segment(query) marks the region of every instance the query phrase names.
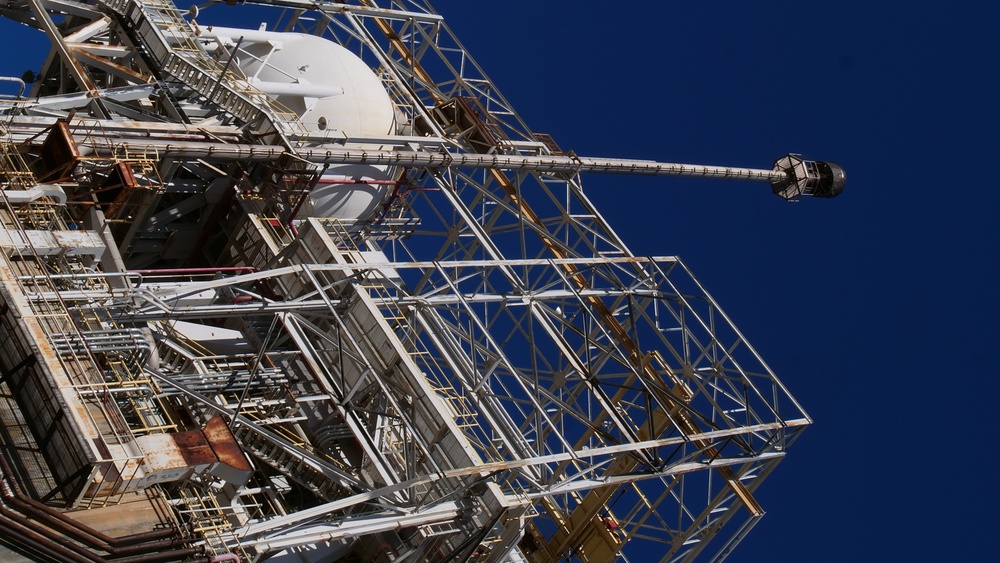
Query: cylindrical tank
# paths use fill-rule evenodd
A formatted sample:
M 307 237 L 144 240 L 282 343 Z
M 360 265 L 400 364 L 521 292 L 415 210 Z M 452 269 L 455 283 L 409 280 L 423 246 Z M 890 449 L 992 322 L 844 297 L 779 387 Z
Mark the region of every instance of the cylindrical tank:
M 209 28 L 202 36 L 235 39 L 242 37 L 236 63 L 248 80 L 297 115 L 305 128 L 313 132 L 340 131 L 348 138 L 385 136 L 396 132 L 395 108 L 380 79 L 362 59 L 336 43 L 314 35 L 220 28 Z M 392 167 L 360 165 L 337 165 L 327 169 L 307 200 L 298 210 L 298 216 L 334 217 L 349 222 L 363 222 L 371 219 L 388 197 L 402 170 Z M 377 145 L 362 145 L 358 148 L 382 148 Z

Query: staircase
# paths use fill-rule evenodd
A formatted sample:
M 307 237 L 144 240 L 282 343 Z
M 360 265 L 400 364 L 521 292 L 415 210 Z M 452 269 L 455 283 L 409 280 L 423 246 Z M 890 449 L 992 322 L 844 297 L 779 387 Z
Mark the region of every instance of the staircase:
M 188 23 L 181 18 L 182 12 L 169 0 L 101 0 L 101 4 L 115 15 L 125 31 L 145 52 L 152 62 L 152 67 L 186 85 L 248 125 L 265 143 L 282 145 L 291 149 L 287 135 L 306 133 L 297 116 L 251 85 L 212 56 L 202 47 Z
M 345 480 L 355 480 L 346 471 L 335 467 L 328 461 L 321 459 L 305 450 L 276 436 L 270 436 L 260 430 L 240 423 L 232 432 L 245 451 L 291 479 L 320 498 L 330 501 L 343 496 L 346 485 Z

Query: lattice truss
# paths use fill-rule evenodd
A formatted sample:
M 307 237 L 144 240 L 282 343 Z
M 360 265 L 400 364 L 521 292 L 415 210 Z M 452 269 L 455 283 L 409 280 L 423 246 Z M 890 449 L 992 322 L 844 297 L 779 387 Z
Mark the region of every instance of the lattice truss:
M 96 4 L 31 0 L 0 9 L 5 16 L 47 30 L 55 45 L 33 89 L 37 99 L 11 106 L 10 115 L 64 117 L 70 109 L 81 113 L 67 135 L 106 159 L 76 159 L 57 179 L 78 188 L 77 197 L 96 197 L 126 161 L 135 190 L 105 203 L 116 246 L 131 274 L 87 273 L 87 288 L 74 284 L 34 295 L 104 319 L 105 328 L 149 331 L 157 352 L 136 377 L 158 389 L 163 413 L 187 412 L 192 423 L 222 414 L 259 470 L 253 484 L 274 488 L 279 474 L 314 500 L 262 508 L 208 544 L 217 552 L 230 549 L 253 559 L 311 543 L 379 536 L 393 545 L 394 557 L 553 561 L 571 555 L 586 561 L 608 561 L 643 552 L 643 542 L 664 543 L 662 561 L 692 561 L 721 533 L 710 553 L 721 560 L 764 513 L 752 495 L 810 419 L 682 262 L 673 257 L 634 257 L 585 195 L 578 174 L 460 167 L 459 155 L 566 156 L 548 136 L 532 133 L 427 2 L 363 0 L 359 3 L 276 1 L 206 10 L 193 25 L 169 2 L 108 1 Z M 287 110 L 248 84 L 226 64 L 241 48 L 219 54 L 196 31 L 217 12 L 271 16 L 281 8 L 273 29 L 322 35 L 350 49 L 376 70 L 395 104 L 400 139 L 378 139 L 379 148 L 440 155 L 439 165 L 407 167 L 388 201 L 370 221 L 356 223 L 295 218 L 298 201 L 323 169 L 323 147 L 349 148 L 351 142 L 304 132 Z M 123 122 L 140 122 L 188 144 L 185 153 L 122 155 L 138 142 L 120 131 Z M 240 343 L 227 355 L 185 337 L 184 325 L 216 326 L 222 318 Z M 186 256 L 155 242 L 169 226 L 202 229 Z M 251 144 L 278 147 L 286 157 L 244 159 L 233 147 Z M 164 269 L 191 263 L 221 267 L 208 277 Z M 217 223 L 232 231 L 228 238 L 213 229 Z M 402 526 L 420 533 L 389 535 Z M 187 498 L 182 488 L 162 493 Z M 22 142 L 32 147 L 26 123 Z
M 383 486 L 416 478 L 400 499 L 420 505 L 432 498 L 450 498 L 475 482 L 450 482 L 467 468 L 438 466 L 434 449 L 406 424 L 416 417 L 404 398 L 415 394 L 392 366 L 373 365 L 372 353 L 350 335 L 359 332 L 340 314 L 352 292 L 366 292 L 379 308 L 479 459 L 476 468 L 500 484 L 511 503 L 533 503 L 538 507 L 537 534 L 554 534 L 577 510 L 616 518 L 627 537 L 670 542 L 678 558 L 691 554 L 742 508 L 741 495 L 754 490 L 808 421 L 796 404 L 683 265 L 675 259 L 608 259 L 599 265 L 624 275 L 629 282 L 594 277 L 591 290 L 579 290 L 561 270 L 569 264 L 589 273 L 597 268 L 580 260 L 526 260 L 382 264 L 361 271 L 353 280 L 316 287 L 296 301 L 276 304 L 287 332 L 272 342 L 269 357 L 297 348 L 320 364 L 339 404 L 361 414 L 353 429 L 377 450 L 376 456 L 393 474 Z M 587 296 L 599 296 L 633 341 L 649 351 L 636 358 L 610 335 L 604 320 L 594 313 Z M 219 313 L 162 309 L 139 291 L 131 296 L 138 306 L 134 316 L 179 319 Z M 540 283 L 528 291 L 513 291 L 501 269 L 512 267 Z M 185 289 L 190 293 L 225 284 L 229 291 L 242 285 L 239 277 Z M 321 279 L 348 267 L 310 266 L 311 278 Z M 331 413 L 324 431 L 334 437 L 346 424 Z M 404 278 L 424 280 L 425 292 L 402 289 Z M 350 388 L 343 384 L 345 373 L 365 373 Z M 331 313 L 344 331 L 327 329 Z M 568 536 L 559 552 L 574 546 Z M 328 455 L 342 455 L 328 442 Z M 320 338 L 336 341 L 307 344 Z

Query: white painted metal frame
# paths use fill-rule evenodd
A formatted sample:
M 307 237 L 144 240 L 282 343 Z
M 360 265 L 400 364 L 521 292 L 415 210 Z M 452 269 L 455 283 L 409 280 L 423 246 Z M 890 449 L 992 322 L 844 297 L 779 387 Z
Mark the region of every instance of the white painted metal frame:
M 209 139 L 170 141 L 159 170 L 168 189 L 178 169 L 208 185 L 213 175 L 238 161 L 267 162 L 286 150 L 314 162 L 410 159 L 395 215 L 420 221 L 408 238 L 382 238 L 377 224 L 326 230 L 347 261 L 327 264 L 299 263 L 208 280 L 179 276 L 158 285 L 135 275 L 85 274 L 92 286 L 26 295 L 28 299 L 60 301 L 72 311 L 107 310 L 120 326 L 149 326 L 163 350 L 180 350 L 192 373 L 149 371 L 169 399 L 196 412 L 228 415 L 247 451 L 279 473 L 292 456 L 322 505 L 283 516 L 261 513 L 213 549 L 244 549 L 261 557 L 277 549 L 384 533 L 400 527 L 418 527 L 427 538 L 408 553 L 414 560 L 442 553 L 468 558 L 480 542 L 489 561 L 603 557 L 585 551 L 595 523 L 614 518 L 623 558 L 647 542 L 665 543 L 662 561 L 689 561 L 708 551 L 721 561 L 763 514 L 751 495 L 811 420 L 679 259 L 635 257 L 586 196 L 578 173 L 592 171 L 695 175 L 776 181 L 775 172 L 568 157 L 531 131 L 426 1 L 363 1 L 356 5 L 279 0 L 246 3 L 284 8 L 278 28 L 322 34 L 355 51 L 377 69 L 413 131 L 394 151 L 362 153 L 281 124 L 272 106 L 218 101 L 205 76 L 167 79 L 115 43 L 116 27 L 73 39 L 106 42 L 106 53 L 134 67 L 117 78 L 134 84 L 137 72 L 156 76 L 158 91 L 179 101 L 148 110 L 119 108 L 147 92 L 146 87 L 96 88 L 102 101 L 74 96 L 72 86 L 33 107 L 49 115 L 72 105 L 131 119 L 177 119 L 188 111 L 221 124 Z M 265 325 L 252 355 L 275 358 L 274 377 L 301 381 L 285 398 L 261 388 L 195 390 L 186 382 L 219 370 L 213 364 L 239 365 L 251 382 L 260 371 L 250 359 L 200 355 L 170 332 L 171 322 L 198 322 L 221 315 L 243 319 L 247 334 Z M 428 415 L 416 415 L 418 404 L 442 414 L 454 448 L 466 449 L 467 466 L 427 436 Z M 86 84 L 114 67 L 95 61 L 92 48 L 73 79 Z M 380 357 L 366 340 L 383 331 L 396 352 Z M 296 289 L 289 299 L 276 301 L 258 288 L 269 284 Z M 364 457 L 355 468 L 334 446 L 346 440 Z M 364 306 L 381 314 L 376 327 L 359 325 Z M 117 139 L 114 146 L 152 149 L 151 140 Z M 525 548 L 525 535 L 550 547 L 542 556 Z M 289 256 L 306 243 L 271 240 Z M 70 6 L 34 1 L 35 10 L 70 11 Z M 359 263 L 365 253 L 384 252 L 389 262 Z M 57 51 L 66 59 L 78 45 L 59 38 Z M 317 431 L 304 423 L 321 415 L 333 422 Z M 469 128 L 448 120 L 447 110 L 472 121 Z M 237 85 L 222 72 L 216 82 L 235 93 Z M 252 146 L 247 133 L 253 128 L 268 147 Z M 33 22 L 24 12 L 10 7 L 5 13 Z M 126 14 L 130 2 L 114 2 L 114 9 Z M 157 0 L 156 11 L 168 13 L 170 4 Z M 302 534 L 287 533 L 292 525 L 304 525 Z M 466 109 L 445 108 L 459 98 Z

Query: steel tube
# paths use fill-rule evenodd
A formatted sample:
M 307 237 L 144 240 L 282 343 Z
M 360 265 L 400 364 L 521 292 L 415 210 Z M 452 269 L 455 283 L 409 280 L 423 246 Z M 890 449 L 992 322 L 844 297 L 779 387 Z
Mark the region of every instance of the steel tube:
M 779 170 L 670 163 L 645 160 L 558 156 L 505 155 L 365 149 L 324 145 L 296 149 L 297 155 L 311 162 L 321 164 L 364 164 L 376 166 L 402 166 L 426 168 L 465 168 L 527 171 L 548 174 L 567 174 L 586 173 L 701 177 L 765 182 L 769 183 L 788 179 L 788 174 Z M 111 139 L 110 146 L 122 146 L 131 151 L 156 151 L 162 155 L 177 158 L 203 158 L 227 160 L 271 161 L 286 150 L 282 146 L 196 142 L 178 142 L 126 139 Z M 103 147 L 93 147 L 100 152 Z
M 204 552 L 203 548 L 187 548 L 177 550 L 156 552 L 133 556 L 109 559 L 109 562 L 120 563 L 160 563 L 176 561 L 185 561 L 191 557 L 203 554 Z
M 144 276 L 169 275 L 178 275 L 182 276 L 187 275 L 195 275 L 225 273 L 252 273 L 258 270 L 254 267 L 250 266 L 228 266 L 224 267 L 179 268 L 148 269 L 130 270 L 125 273 L 132 274 L 138 274 Z
M 20 99 L 26 87 L 25 83 L 22 79 L 14 77 L 0 76 L 0 81 L 8 82 L 12 82 L 20 84 L 20 89 L 15 99 Z
M 440 168 L 448 167 L 526 171 L 548 174 L 569 174 L 584 173 L 700 177 L 764 182 L 770 183 L 789 180 L 788 174 L 781 170 L 674 163 L 645 160 L 554 155 L 537 155 L 454 153 L 435 150 L 387 150 L 352 148 L 337 144 L 318 144 L 295 149 L 297 155 L 311 162 L 319 164 L 359 164 Z M 288 150 L 282 146 L 185 140 L 176 136 L 172 138 L 138 138 L 131 136 L 111 136 L 92 149 L 101 156 L 111 156 L 112 146 L 138 152 L 154 151 L 163 156 L 175 158 L 200 158 L 225 161 L 242 160 L 258 162 L 271 161 Z M 76 142 L 86 146 L 85 138 L 79 137 Z M 31 129 L 34 124 L 18 123 Z
M 113 555 L 130 555 L 158 551 L 168 547 L 174 547 L 184 542 L 178 536 L 177 530 L 168 528 L 114 538 L 68 517 L 64 514 L 31 498 L 26 497 L 18 490 L 11 470 L 5 458 L 0 455 L 0 476 L 2 480 L 0 491 L 3 500 L 21 513 L 27 513 L 59 533 L 84 543 L 92 548 L 107 552 Z
M 0 532 L 5 536 L 22 544 L 39 553 L 48 556 L 54 561 L 65 561 L 75 563 L 92 563 L 93 561 L 65 548 L 61 545 L 42 535 L 36 533 L 26 528 L 17 521 L 12 519 L 7 516 L 0 514 Z M 4 509 L 0 509 L 1 514 Z
M 44 505 L 37 505 L 29 499 L 15 497 L 5 499 L 22 514 L 29 515 L 59 534 L 81 542 L 91 548 L 106 552 L 113 556 L 141 556 L 145 554 L 162 552 L 168 548 L 176 548 L 186 542 L 176 537 L 176 531 L 168 529 L 149 532 L 116 538 L 112 538 L 66 517 L 61 513 Z M 169 534 L 166 539 L 161 539 L 165 534 Z

